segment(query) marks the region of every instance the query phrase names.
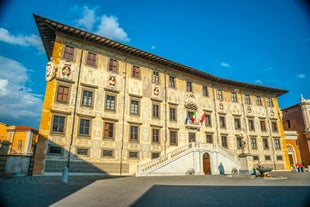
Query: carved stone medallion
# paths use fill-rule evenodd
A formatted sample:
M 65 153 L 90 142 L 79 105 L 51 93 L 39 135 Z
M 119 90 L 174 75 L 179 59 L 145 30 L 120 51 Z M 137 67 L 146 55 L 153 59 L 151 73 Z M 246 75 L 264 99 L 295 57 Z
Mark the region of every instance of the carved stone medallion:
M 56 69 L 57 69 L 55 64 L 54 59 L 52 56 L 50 60 L 47 64 L 46 67 L 46 81 L 50 81 L 51 80 L 55 77 Z
M 185 108 L 196 110 L 197 110 L 198 106 L 197 108 L 197 105 L 194 94 L 188 94 L 186 97 L 185 102 L 184 104 Z

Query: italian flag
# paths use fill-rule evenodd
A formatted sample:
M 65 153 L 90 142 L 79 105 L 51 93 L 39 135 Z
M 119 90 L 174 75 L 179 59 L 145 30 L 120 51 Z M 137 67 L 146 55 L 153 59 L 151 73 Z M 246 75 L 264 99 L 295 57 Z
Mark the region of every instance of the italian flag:
M 197 112 L 193 112 L 191 120 L 193 124 L 194 122 L 195 121 Z

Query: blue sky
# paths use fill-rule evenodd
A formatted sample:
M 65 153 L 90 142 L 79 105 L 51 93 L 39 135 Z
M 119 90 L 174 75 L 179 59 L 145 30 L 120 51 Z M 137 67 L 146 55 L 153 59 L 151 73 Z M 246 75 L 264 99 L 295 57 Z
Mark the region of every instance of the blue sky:
M 167 0 L 152 0 L 148 1 L 140 0 L 87 0 L 65 0 L 61 1 L 51 0 L 4 0 L 0 5 L 0 122 L 10 125 L 26 125 L 38 129 L 45 89 L 45 66 L 48 60 L 45 54 L 33 16 L 35 14 L 112 39 L 131 46 L 220 77 L 260 85 L 289 90 L 289 93 L 279 97 L 280 108 L 285 108 L 298 103 L 302 94 L 304 98 L 310 99 L 310 13 L 309 6 L 302 1 L 296 0 Z

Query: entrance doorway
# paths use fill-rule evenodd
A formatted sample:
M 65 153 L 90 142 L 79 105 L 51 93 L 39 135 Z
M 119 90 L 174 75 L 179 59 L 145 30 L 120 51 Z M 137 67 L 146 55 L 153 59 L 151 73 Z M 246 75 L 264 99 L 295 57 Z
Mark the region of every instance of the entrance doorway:
M 210 155 L 208 153 L 204 153 L 203 156 L 203 171 L 205 175 L 209 175 L 211 174 L 210 161 Z
M 194 142 L 196 142 L 196 134 L 192 132 L 190 132 L 188 133 L 189 143 Z

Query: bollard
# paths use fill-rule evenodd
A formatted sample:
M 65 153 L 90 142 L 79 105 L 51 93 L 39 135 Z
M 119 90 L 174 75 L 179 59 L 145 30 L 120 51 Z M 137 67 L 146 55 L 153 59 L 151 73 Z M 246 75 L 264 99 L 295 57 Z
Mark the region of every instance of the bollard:
M 66 167 L 64 167 L 62 175 L 62 183 L 68 183 L 68 168 Z

